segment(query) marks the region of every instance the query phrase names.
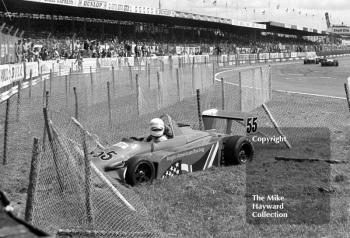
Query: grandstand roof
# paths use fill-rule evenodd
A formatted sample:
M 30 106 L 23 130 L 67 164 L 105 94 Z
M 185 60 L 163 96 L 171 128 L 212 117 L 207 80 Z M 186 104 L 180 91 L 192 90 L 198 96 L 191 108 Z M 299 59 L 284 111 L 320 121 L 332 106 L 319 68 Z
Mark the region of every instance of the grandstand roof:
M 145 22 L 160 23 L 164 22 L 165 24 L 198 27 L 233 29 L 242 29 L 250 31 L 261 30 L 267 29 L 265 25 L 256 23 L 233 20 L 234 19 L 223 18 L 203 15 L 184 12 L 162 9 L 140 6 L 128 5 L 113 3 L 111 1 L 103 0 L 20 0 L 4 0 L 5 4 L 8 7 L 0 6 L 1 11 L 18 12 L 36 14 L 41 14 L 60 15 L 80 17 L 104 18 L 116 20 L 126 21 Z
M 276 32 L 286 34 L 296 35 L 311 36 L 315 36 L 328 35 L 328 32 L 310 28 L 297 26 L 298 25 L 293 25 L 282 23 L 271 21 L 267 22 L 259 22 L 259 24 L 262 24 L 266 25 L 266 30 L 272 32 Z

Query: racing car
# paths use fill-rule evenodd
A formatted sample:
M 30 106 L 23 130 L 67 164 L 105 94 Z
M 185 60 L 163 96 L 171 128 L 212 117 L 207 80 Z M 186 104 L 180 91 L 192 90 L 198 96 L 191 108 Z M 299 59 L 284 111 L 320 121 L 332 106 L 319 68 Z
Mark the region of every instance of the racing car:
M 304 64 L 319 64 L 321 62 L 321 58 L 317 57 L 319 56 L 315 56 L 313 57 L 306 57 L 304 60 Z
M 321 62 L 321 66 L 337 66 L 335 67 L 339 66 L 339 64 L 338 60 L 330 58 L 327 58 L 322 61 Z
M 221 113 L 217 114 L 208 113 L 204 118 L 205 130 L 200 130 L 192 129 L 189 125 L 178 123 L 168 115 L 164 115 L 161 117 L 165 123 L 167 132 L 170 137 L 165 141 L 156 143 L 152 142 L 145 142 L 144 138 L 125 138 L 120 142 L 110 147 L 95 151 L 90 154 L 92 163 L 101 171 L 109 175 L 110 178 L 133 186 L 156 179 L 171 177 L 184 173 L 207 170 L 213 166 L 225 166 L 237 164 L 244 164 L 253 159 L 254 153 L 253 143 L 246 136 L 240 136 L 224 133 L 218 133 L 216 129 L 208 128 L 213 126 L 212 120 L 216 117 L 220 117 L 227 120 L 228 127 L 231 127 L 233 120 L 243 121 L 247 119 L 242 116 L 233 116 Z

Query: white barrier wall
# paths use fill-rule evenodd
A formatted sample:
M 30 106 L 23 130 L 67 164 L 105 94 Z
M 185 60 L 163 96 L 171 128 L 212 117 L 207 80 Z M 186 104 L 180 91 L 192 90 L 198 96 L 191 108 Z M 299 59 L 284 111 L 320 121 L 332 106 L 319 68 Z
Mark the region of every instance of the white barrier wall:
M 30 77 L 30 72 L 32 72 L 32 77 L 35 78 L 41 75 L 45 77 L 52 72 L 60 76 L 68 75 L 72 71 L 78 71 L 78 65 L 75 59 L 68 59 L 66 60 L 54 60 L 4 65 L 0 65 L 0 102 L 5 100 L 3 96 L 5 93 L 7 99 L 9 94 L 12 95 L 17 92 L 17 85 L 13 85 L 14 89 L 11 88 L 13 83 L 20 81 L 27 81 Z M 210 55 L 182 55 L 180 56 L 172 56 L 171 59 L 167 56 L 146 58 L 145 57 L 136 59 L 132 57 L 104 58 L 87 58 L 83 59 L 83 73 L 90 73 L 90 66 L 93 72 L 95 72 L 97 68 L 111 68 L 112 66 L 118 69 L 118 67 L 133 66 L 140 64 L 142 66 L 146 66 L 147 62 L 152 64 L 153 63 L 161 61 L 165 64 L 169 64 L 171 63 L 176 67 L 180 62 L 185 63 L 205 63 L 210 61 Z M 213 56 L 211 59 L 217 61 L 221 66 L 227 63 L 230 65 L 234 65 L 248 63 L 254 64 L 260 62 L 278 62 L 282 61 L 304 59 L 302 58 L 315 56 L 317 52 L 293 52 L 289 53 L 270 53 L 248 54 L 227 55 Z

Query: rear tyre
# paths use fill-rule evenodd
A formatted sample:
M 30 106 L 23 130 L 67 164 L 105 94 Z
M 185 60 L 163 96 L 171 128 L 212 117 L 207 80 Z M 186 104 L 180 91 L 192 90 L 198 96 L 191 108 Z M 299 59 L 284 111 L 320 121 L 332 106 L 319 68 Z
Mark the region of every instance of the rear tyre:
M 254 156 L 254 148 L 252 142 L 247 138 L 243 136 L 233 136 L 226 141 L 224 149 L 224 160 L 226 165 L 233 165 L 244 164 L 247 162 L 252 160 Z
M 127 161 L 126 182 L 131 185 L 133 186 L 138 185 L 142 183 L 152 182 L 155 177 L 155 170 L 154 165 L 150 162 L 141 158 L 133 158 Z
M 339 62 L 336 62 L 335 65 L 337 68 L 339 66 Z

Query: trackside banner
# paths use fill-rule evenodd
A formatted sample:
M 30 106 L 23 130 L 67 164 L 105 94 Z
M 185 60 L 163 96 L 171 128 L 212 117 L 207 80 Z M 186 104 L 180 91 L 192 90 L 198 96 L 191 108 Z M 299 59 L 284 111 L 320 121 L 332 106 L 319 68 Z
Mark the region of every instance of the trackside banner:
M 38 62 L 28 62 L 30 63 L 26 63 L 26 79 L 30 79 L 30 74 L 32 71 L 32 77 L 38 77 L 39 75 L 39 66 Z
M 297 53 L 295 52 L 291 52 L 291 58 L 295 58 L 298 57 Z
M 11 64 L 13 65 L 8 65 L 8 80 L 11 80 L 11 82 L 15 82 L 23 79 L 24 77 L 24 64 Z
M 11 81 L 9 77 L 9 66 L 7 65 L 0 65 L 0 88 L 4 87 L 12 83 L 11 82 Z
M 284 61 L 303 58 L 307 56 L 316 56 L 316 52 L 292 52 L 290 53 L 270 53 L 248 54 L 226 55 L 222 55 L 218 57 L 213 55 L 174 55 L 170 61 L 169 56 L 145 58 L 126 57 L 104 58 L 100 59 L 92 58 L 84 58 L 82 63 L 83 73 L 90 73 L 90 68 L 94 72 L 99 68 L 110 68 L 114 66 L 115 70 L 119 70 L 123 67 L 131 66 L 132 67 L 139 65 L 146 66 L 147 64 L 157 63 L 161 60 L 164 64 L 168 64 L 172 63 L 175 67 L 181 63 L 202 63 L 209 62 L 210 58 L 221 63 L 228 62 L 232 65 L 236 63 L 235 60 L 248 63 L 255 63 L 259 60 L 269 60 Z M 51 71 L 52 72 L 59 76 L 68 75 L 71 69 L 75 71 L 79 70 L 78 65 L 75 59 L 68 59 L 66 60 L 54 60 L 35 62 L 31 62 L 15 64 L 0 65 L 0 102 L 17 92 L 17 85 L 12 88 L 11 84 L 21 80 L 24 81 L 30 79 L 30 72 L 32 72 L 32 79 L 42 75 L 45 79 Z M 190 47 L 186 47 L 182 49 L 190 49 Z M 60 0 L 53 0 L 52 3 Z

